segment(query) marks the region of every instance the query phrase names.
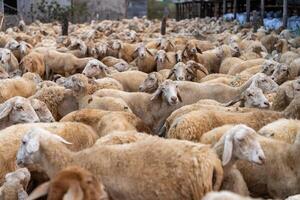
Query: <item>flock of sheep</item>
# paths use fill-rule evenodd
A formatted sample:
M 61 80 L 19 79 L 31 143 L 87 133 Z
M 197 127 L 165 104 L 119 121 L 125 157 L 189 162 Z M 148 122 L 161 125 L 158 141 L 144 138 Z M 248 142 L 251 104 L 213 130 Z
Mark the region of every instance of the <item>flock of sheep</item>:
M 300 37 L 296 37 L 288 30 L 269 32 L 262 27 L 255 33 L 252 28 L 243 27 L 236 23 L 213 18 L 183 20 L 178 22 L 169 19 L 166 36 L 160 35 L 160 21 L 134 18 L 130 20 L 92 22 L 88 24 L 69 24 L 69 36 L 61 36 L 59 23 L 43 24 L 38 21 L 28 26 L 22 20 L 17 27 L 10 28 L 0 34 L 0 186 L 0 199 L 8 200 L 45 198 L 49 200 L 178 200 L 249 200 L 253 198 L 287 199 L 292 200 L 299 199 L 300 189 L 300 120 L 300 66 Z

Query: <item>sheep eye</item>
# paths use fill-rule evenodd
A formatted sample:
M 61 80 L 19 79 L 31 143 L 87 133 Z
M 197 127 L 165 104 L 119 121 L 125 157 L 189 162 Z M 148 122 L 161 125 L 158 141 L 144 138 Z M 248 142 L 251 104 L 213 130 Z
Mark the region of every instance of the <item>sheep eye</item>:
M 238 138 L 239 143 L 240 142 L 244 142 L 246 140 L 243 138 Z
M 266 80 L 262 80 L 262 82 L 268 82 Z
M 16 108 L 18 110 L 23 110 L 23 107 L 19 105 L 17 105 Z
M 254 95 L 250 93 L 249 92 L 248 97 L 252 97 Z
M 26 145 L 26 141 L 23 140 L 22 143 L 24 145 Z
M 98 66 L 96 65 L 92 65 L 92 68 L 96 68 Z

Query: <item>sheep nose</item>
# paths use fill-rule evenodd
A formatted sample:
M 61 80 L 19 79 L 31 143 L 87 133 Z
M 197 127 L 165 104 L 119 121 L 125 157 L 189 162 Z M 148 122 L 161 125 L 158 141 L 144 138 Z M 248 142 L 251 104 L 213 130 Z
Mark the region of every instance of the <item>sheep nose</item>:
M 182 81 L 184 78 L 182 77 L 178 77 L 178 79 Z
M 270 78 L 273 80 L 275 80 L 275 77 L 273 76 Z
M 264 102 L 264 106 L 265 105 L 269 107 L 270 105 L 270 103 L 268 102 Z
M 177 101 L 177 97 L 173 96 L 172 95 L 171 99 L 174 103 L 175 102 Z
M 258 158 L 262 165 L 263 164 L 265 163 L 265 157 L 261 156 L 258 157 Z
M 139 91 L 143 91 L 143 87 L 141 86 L 139 86 Z
M 23 162 L 21 160 L 17 160 L 17 165 L 21 167 L 23 166 Z

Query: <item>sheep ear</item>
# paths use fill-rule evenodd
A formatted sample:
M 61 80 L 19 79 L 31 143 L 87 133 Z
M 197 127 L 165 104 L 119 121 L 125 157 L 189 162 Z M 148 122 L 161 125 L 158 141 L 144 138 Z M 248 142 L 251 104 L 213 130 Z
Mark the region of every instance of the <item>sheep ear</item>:
M 169 63 L 170 61 L 170 60 L 167 54 L 166 55 L 166 59 Z
M 177 88 L 177 96 L 180 102 L 182 102 L 182 98 L 180 94 L 180 90 L 181 89 Z
M 238 96 L 236 98 L 231 101 L 227 103 L 223 104 L 223 106 L 228 107 L 233 105 L 241 100 L 241 98 L 242 97 Z
M 208 75 L 209 74 L 207 70 L 203 65 L 196 63 L 196 65 L 192 66 L 195 68 L 201 71 L 206 75 Z
M 198 52 L 198 53 L 202 54 L 202 52 L 200 48 L 198 47 L 196 47 L 196 48 Z
M 64 194 L 63 200 L 84 200 L 84 194 L 79 184 L 77 183 L 73 184 L 72 184 L 65 195 Z
M 71 145 L 72 143 L 69 142 L 65 140 L 65 139 L 58 135 L 54 134 L 50 136 L 54 138 L 57 140 L 57 141 L 65 144 Z
M 160 40 L 157 44 L 156 48 L 160 47 L 161 46 L 161 42 Z
M 153 94 L 150 100 L 152 101 L 156 99 L 160 96 L 162 91 L 161 88 L 162 87 L 158 87 L 158 88 Z
M 13 104 L 12 100 L 7 100 L 7 101 L 1 104 L 0 105 L 0 119 L 4 119 L 3 118 L 8 116 L 12 109 L 13 105 Z
M 170 40 L 170 46 L 173 48 L 175 48 L 175 46 Z
M 169 74 L 167 78 L 167 79 L 171 78 L 174 73 L 174 69 L 172 69 Z
M 46 182 L 37 187 L 28 197 L 26 200 L 34 200 L 39 198 L 48 194 L 49 189 L 50 185 L 50 181 L 49 181 L 47 182 Z
M 147 48 L 146 47 L 146 51 L 152 56 L 154 56 L 152 52 Z
M 230 161 L 232 157 L 233 149 L 233 136 L 232 138 L 231 134 L 227 134 L 225 137 L 223 153 L 222 158 L 222 164 L 223 166 L 227 165 Z

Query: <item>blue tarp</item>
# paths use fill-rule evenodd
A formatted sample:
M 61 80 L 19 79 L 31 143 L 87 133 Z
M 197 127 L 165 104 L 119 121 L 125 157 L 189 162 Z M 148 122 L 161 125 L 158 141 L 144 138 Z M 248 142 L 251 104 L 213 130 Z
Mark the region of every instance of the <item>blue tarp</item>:
M 267 11 L 266 16 L 264 19 L 264 25 L 267 30 L 275 30 L 280 28 L 281 25 L 282 27 L 282 17 L 281 19 L 282 14 L 281 11 L 277 11 L 279 12 L 268 12 Z M 300 16 L 293 16 L 288 18 L 288 29 L 299 32 L 300 26 Z M 246 13 L 238 13 L 237 16 L 237 21 L 241 24 L 245 24 L 246 22 Z M 232 13 L 228 13 L 223 16 L 224 20 L 228 21 L 232 21 L 234 18 L 234 14 Z

